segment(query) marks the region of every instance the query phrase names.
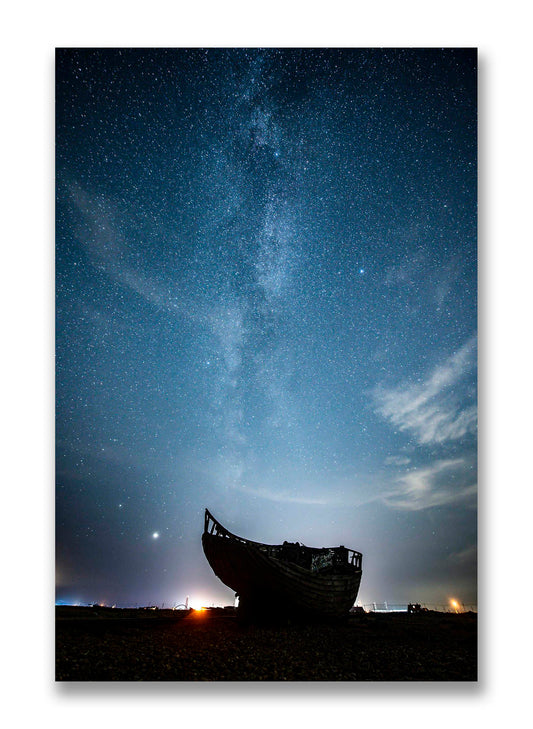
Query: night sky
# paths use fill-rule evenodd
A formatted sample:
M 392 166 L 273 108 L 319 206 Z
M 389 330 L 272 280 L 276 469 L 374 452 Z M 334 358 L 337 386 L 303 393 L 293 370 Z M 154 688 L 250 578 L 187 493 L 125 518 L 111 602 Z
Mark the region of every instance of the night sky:
M 357 602 L 477 603 L 477 166 L 476 51 L 468 49 L 191 49 L 62 49 L 56 56 L 56 541 L 57 601 L 127 605 L 194 603 L 232 605 L 234 594 L 215 577 L 203 554 L 200 540 L 205 506 L 233 533 L 263 542 L 299 541 L 315 547 L 341 545 L 363 552 L 363 577 Z

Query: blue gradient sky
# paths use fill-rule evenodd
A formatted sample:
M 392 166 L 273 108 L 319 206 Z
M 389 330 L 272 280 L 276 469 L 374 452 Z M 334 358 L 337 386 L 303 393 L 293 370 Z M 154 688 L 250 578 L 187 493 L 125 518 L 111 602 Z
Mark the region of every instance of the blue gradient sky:
M 59 600 L 117 604 L 178 603 L 188 595 L 205 603 L 231 604 L 234 595 L 213 576 L 199 543 L 206 505 L 231 531 L 264 542 L 300 541 L 312 546 L 346 545 L 364 553 L 360 601 L 476 602 L 477 441 L 476 56 L 475 50 L 200 50 L 65 50 L 57 52 L 56 356 L 57 596 Z

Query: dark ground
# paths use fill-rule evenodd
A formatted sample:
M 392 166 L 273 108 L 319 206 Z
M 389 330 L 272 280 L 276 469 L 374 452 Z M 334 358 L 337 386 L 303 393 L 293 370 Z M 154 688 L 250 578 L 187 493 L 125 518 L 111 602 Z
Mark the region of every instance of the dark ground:
M 456 614 L 431 612 L 417 614 L 397 613 L 351 615 L 343 624 L 264 626 L 241 625 L 232 613 L 221 609 L 207 612 L 158 610 L 58 607 L 56 611 L 56 681 L 477 681 L 477 615 L 473 613 Z

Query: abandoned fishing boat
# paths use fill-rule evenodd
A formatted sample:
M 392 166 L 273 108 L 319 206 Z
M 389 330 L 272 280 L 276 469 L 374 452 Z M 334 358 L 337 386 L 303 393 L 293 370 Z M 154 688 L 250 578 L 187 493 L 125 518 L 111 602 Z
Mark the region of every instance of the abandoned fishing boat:
M 216 520 L 206 508 L 202 542 L 204 553 L 216 576 L 239 596 L 239 609 L 243 614 L 274 613 L 305 615 L 328 618 L 338 618 L 346 616 L 356 600 L 362 573 L 362 554 L 343 546 L 328 548 L 314 548 L 296 543 L 285 542 L 281 545 L 269 545 L 242 538 L 231 533 Z

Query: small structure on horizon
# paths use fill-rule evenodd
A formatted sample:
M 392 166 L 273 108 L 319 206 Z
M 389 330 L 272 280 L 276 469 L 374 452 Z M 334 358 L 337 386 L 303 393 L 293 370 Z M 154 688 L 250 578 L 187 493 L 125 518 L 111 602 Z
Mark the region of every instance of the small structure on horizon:
M 407 612 L 410 613 L 415 613 L 428 612 L 427 608 L 422 606 L 418 603 L 414 604 L 410 603 L 411 604 L 408 604 Z

